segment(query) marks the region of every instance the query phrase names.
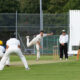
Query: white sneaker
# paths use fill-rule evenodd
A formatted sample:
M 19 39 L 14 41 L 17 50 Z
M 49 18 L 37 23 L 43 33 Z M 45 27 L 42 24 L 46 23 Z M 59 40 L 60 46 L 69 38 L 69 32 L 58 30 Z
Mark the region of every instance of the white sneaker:
M 63 58 L 60 58 L 60 62 L 62 59 Z
M 26 70 L 30 70 L 30 68 L 26 68 Z
M 26 39 L 30 37 L 28 36 L 26 36 Z
M 0 69 L 1 72 L 3 69 Z
M 39 59 L 36 59 L 36 61 L 39 61 Z
M 66 57 L 66 62 L 68 60 Z
M 5 66 L 10 67 L 10 65 L 8 64 Z
M 5 65 L 1 65 L 0 63 L 0 71 L 3 70 L 4 66 Z

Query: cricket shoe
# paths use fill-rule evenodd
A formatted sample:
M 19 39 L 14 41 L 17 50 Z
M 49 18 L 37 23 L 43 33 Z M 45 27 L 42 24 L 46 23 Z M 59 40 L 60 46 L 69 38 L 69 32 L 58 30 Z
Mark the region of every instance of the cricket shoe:
M 3 69 L 0 69 L 1 72 Z
M 68 61 L 67 57 L 66 60 L 67 61 Z
M 39 57 L 38 59 L 35 60 L 38 61 L 39 61 Z
M 30 68 L 26 68 L 26 70 L 30 70 Z
M 60 58 L 60 61 L 62 61 L 62 58 Z
M 37 58 L 36 61 L 39 61 Z
M 10 67 L 10 65 L 5 65 L 8 67 Z
M 5 66 L 0 64 L 0 71 L 2 71 L 4 67 Z

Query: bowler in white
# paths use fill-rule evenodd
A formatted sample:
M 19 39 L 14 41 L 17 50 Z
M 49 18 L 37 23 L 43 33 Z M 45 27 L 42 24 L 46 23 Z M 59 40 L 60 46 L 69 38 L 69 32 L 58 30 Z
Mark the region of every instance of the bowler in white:
M 42 39 L 44 37 L 53 35 L 53 33 L 44 34 L 44 31 L 40 31 L 40 34 L 39 34 L 35 37 L 29 42 L 29 36 L 26 36 L 27 42 L 27 47 L 29 47 L 33 45 L 36 45 L 37 55 L 37 60 L 39 60 L 40 56 L 40 48 L 42 48 L 40 44 L 40 42 Z

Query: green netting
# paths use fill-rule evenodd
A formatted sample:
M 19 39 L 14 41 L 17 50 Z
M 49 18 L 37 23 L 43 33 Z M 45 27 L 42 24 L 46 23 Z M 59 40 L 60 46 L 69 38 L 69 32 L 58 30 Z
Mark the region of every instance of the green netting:
M 54 53 L 54 47 L 57 46 L 58 46 L 58 40 L 59 42 L 58 38 L 59 40 L 59 35 L 55 35 L 53 36 L 49 36 L 44 38 L 43 41 L 43 53 L 46 54 L 50 54 Z
M 30 36 L 30 40 L 32 40 L 34 36 L 35 35 L 39 34 L 40 28 L 40 14 L 31 14 L 17 13 L 17 15 L 16 14 L 14 13 L 0 13 L 0 31 L 1 41 L 2 39 L 5 43 L 9 38 L 11 33 L 14 33 L 12 34 L 16 33 L 17 36 L 21 43 L 21 48 L 23 52 L 23 53 L 28 54 L 32 54 L 34 53 L 35 55 L 35 46 L 33 46 L 29 48 L 26 45 L 26 38 L 24 38 L 28 35 Z M 64 29 L 67 31 L 68 31 L 68 25 L 69 27 L 68 18 L 69 17 L 68 13 L 64 13 L 59 14 L 43 14 L 43 26 L 44 32 L 48 33 L 53 32 L 54 32 L 55 35 L 53 36 L 45 37 L 43 40 L 43 51 L 41 48 L 41 53 L 46 54 L 52 54 L 57 52 L 58 50 L 58 46 L 59 46 L 58 42 L 58 38 L 61 33 L 61 30 Z M 16 19 L 16 15 L 17 17 Z M 16 25 L 17 23 L 17 27 Z M 3 33 L 5 34 L 2 34 Z

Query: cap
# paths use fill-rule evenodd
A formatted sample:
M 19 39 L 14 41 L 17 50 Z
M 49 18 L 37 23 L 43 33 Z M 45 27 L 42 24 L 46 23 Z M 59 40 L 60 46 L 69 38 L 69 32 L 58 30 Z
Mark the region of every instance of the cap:
M 64 30 L 62 30 L 62 32 L 67 32 Z

